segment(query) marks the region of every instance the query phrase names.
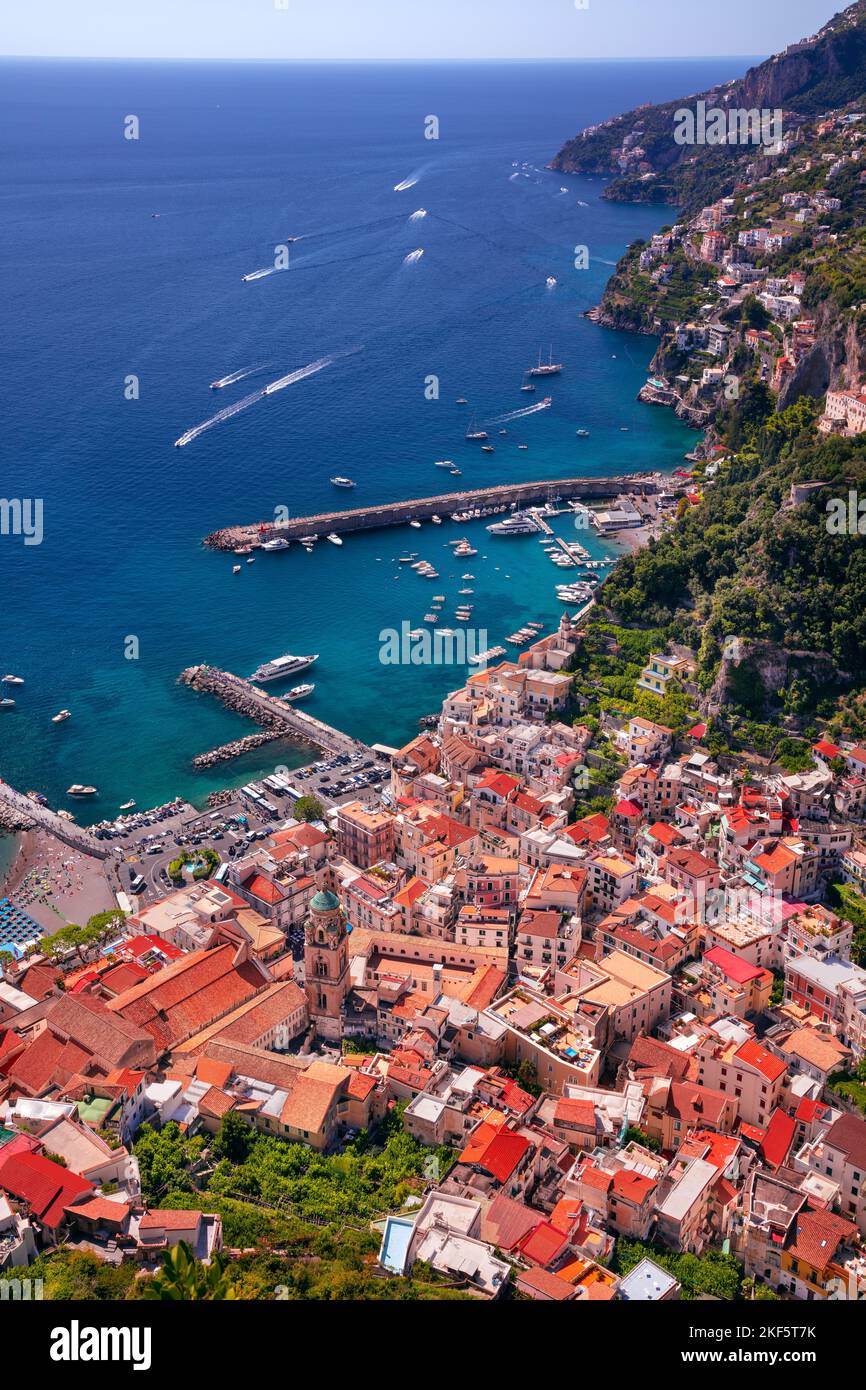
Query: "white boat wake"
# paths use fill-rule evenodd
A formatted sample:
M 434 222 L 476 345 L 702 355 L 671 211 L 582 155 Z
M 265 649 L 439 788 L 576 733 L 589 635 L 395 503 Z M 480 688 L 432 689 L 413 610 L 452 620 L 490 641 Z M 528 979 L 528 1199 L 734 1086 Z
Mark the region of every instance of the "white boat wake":
M 280 378 L 257 391 L 226 407 L 207 420 L 187 431 L 175 441 L 175 447 L 184 447 L 208 429 L 229 419 L 255 403 L 325 369 L 340 359 L 363 350 L 360 345 L 315 361 Z
M 424 255 L 424 249 L 422 248 L 411 251 L 404 259 L 403 264 L 406 265 L 416 264 Z
M 216 413 L 213 417 L 194 427 L 179 437 L 175 442 L 175 447 L 184 447 L 207 430 L 241 412 L 264 396 L 264 390 L 258 390 Z
M 418 175 L 412 175 L 394 187 L 393 191 L 398 192 L 406 191 L 415 186 L 418 182 Z
M 525 417 L 544 410 L 549 409 L 552 402 L 548 400 L 544 400 L 531 406 L 514 411 L 495 418 L 484 423 L 495 424 L 505 423 L 512 420 Z
M 258 280 L 269 276 L 279 272 L 277 267 L 269 267 L 254 271 L 241 277 L 243 282 L 249 282 Z
M 245 369 L 241 369 L 215 381 L 210 384 L 210 389 L 214 390 L 218 390 L 237 383 L 259 372 L 264 370 L 267 364 L 262 364 Z
M 421 208 L 412 213 L 408 220 L 412 222 L 419 221 L 427 216 L 427 209 Z

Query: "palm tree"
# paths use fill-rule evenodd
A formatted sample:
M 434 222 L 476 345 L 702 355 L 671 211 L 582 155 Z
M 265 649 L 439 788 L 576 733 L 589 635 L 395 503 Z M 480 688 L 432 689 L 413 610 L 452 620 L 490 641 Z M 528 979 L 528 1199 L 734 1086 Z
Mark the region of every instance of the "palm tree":
M 147 1284 L 142 1293 L 143 1299 L 173 1301 L 234 1300 L 237 1296 L 225 1270 L 226 1261 L 222 1255 L 217 1254 L 209 1265 L 197 1262 L 187 1241 L 180 1241 L 176 1247 L 163 1253 L 162 1258 L 163 1267 Z

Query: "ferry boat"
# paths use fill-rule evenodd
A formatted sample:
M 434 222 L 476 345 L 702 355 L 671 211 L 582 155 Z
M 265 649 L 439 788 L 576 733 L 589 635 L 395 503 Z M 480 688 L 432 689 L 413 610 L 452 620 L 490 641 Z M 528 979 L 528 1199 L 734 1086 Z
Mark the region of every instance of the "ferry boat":
M 20 686 L 24 684 L 24 679 L 18 676 L 7 674 L 2 677 L 2 683 L 12 685 Z
M 551 346 L 548 363 L 543 363 L 541 357 L 541 350 L 539 353 L 537 365 L 528 371 L 528 375 L 532 377 L 544 377 L 558 374 L 562 372 L 563 368 L 563 364 L 553 362 L 552 351 L 552 346 Z
M 311 683 L 297 685 L 289 690 L 283 698 L 290 701 L 302 699 L 311 694 L 315 689 L 315 685 Z
M 258 667 L 251 675 L 250 680 L 263 684 L 285 678 L 309 667 L 318 660 L 318 654 L 306 656 L 295 656 L 288 653 Z
M 72 784 L 67 790 L 67 795 L 73 797 L 87 797 L 97 795 L 97 787 L 79 784 Z
M 330 483 L 336 487 L 346 489 L 353 489 L 356 485 L 354 481 L 348 478 L 338 475 L 331 478 Z
M 59 713 L 52 717 L 52 722 L 57 724 L 63 722 L 71 717 L 71 712 L 67 709 L 63 709 Z
M 341 537 L 334 533 L 329 533 L 327 536 L 327 540 L 331 543 L 337 546 L 343 546 L 343 541 Z
M 268 552 L 275 552 L 285 550 L 289 548 L 290 544 L 289 540 L 283 537 L 276 537 L 262 543 L 261 550 Z

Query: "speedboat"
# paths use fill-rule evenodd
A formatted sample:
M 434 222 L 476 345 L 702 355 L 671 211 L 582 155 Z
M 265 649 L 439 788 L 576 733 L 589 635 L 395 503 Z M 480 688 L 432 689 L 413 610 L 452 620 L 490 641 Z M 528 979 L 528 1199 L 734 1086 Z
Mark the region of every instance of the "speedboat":
M 241 573 L 241 565 L 235 565 L 232 570 L 233 574 Z
M 0 710 L 9 711 L 16 707 L 16 700 L 9 698 L 0 699 Z
M 315 684 L 302 684 L 294 687 L 287 692 L 283 698 L 290 701 L 301 699 L 311 694 L 315 689 Z
M 19 686 L 24 684 L 24 679 L 18 676 L 7 674 L 2 677 L 2 683 L 6 684 Z
M 355 487 L 356 485 L 354 481 L 348 478 L 338 475 L 331 478 L 330 481 L 332 485 L 339 488 L 350 489 Z
M 328 541 L 337 546 L 342 546 L 343 542 L 342 538 L 334 533 L 330 533 L 326 536 Z
M 71 717 L 71 712 L 67 709 L 63 709 L 59 713 L 52 717 L 52 722 L 57 724 L 63 722 Z
M 130 811 L 136 807 L 136 801 L 132 799 L 120 805 L 119 810 L 122 812 Z
M 576 432 L 577 437 L 583 438 L 588 437 L 590 432 L 584 428 L 579 428 Z

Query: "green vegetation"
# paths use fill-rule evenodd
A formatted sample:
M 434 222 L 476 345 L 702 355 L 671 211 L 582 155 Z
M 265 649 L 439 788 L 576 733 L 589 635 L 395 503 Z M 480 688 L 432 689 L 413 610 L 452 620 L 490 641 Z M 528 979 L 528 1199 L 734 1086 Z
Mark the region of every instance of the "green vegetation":
M 716 1250 L 709 1250 L 702 1256 L 672 1252 L 664 1246 L 619 1238 L 616 1243 L 612 1269 L 621 1276 L 625 1275 L 644 1258 L 649 1258 L 678 1280 L 682 1287 L 681 1299 L 690 1300 L 706 1294 L 729 1302 L 741 1297 L 743 1269 L 733 1257 Z
M 639 1128 L 631 1125 L 626 1132 L 624 1141 L 624 1145 L 635 1143 L 655 1153 L 661 1152 L 661 1144 L 659 1140 Z
M 319 799 L 311 795 L 299 797 L 293 808 L 293 815 L 297 820 L 305 822 L 317 822 L 323 820 L 325 813 L 323 804 Z
M 212 849 L 207 847 L 191 851 L 185 851 L 169 863 L 167 873 L 175 886 L 182 886 L 185 879 L 185 871 L 188 866 L 194 865 L 192 876 L 194 881 L 200 881 L 210 878 L 221 862 L 219 854 Z
M 226 1272 L 226 1258 L 220 1254 L 216 1254 L 207 1266 L 197 1261 L 188 1243 L 181 1240 L 178 1245 L 162 1253 L 162 1269 L 146 1283 L 141 1295 L 144 1300 L 177 1301 L 215 1301 L 234 1300 L 237 1296 L 229 1276 Z
M 830 1075 L 828 1083 L 828 1088 L 853 1104 L 862 1112 L 866 1113 L 866 1076 L 843 1072 Z
M 828 906 L 843 919 L 852 923 L 854 930 L 851 949 L 851 958 L 857 965 L 866 966 L 866 899 L 850 884 L 832 881 L 827 885 L 826 898 Z
M 71 923 L 28 947 L 26 954 L 31 955 L 37 953 L 45 955 L 52 962 L 61 960 L 74 950 L 83 963 L 89 953 L 96 951 L 116 934 L 125 919 L 125 914 L 119 909 L 93 915 L 84 926 Z

